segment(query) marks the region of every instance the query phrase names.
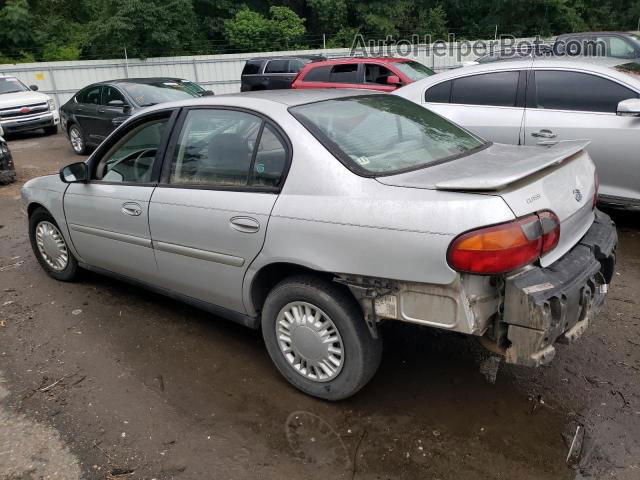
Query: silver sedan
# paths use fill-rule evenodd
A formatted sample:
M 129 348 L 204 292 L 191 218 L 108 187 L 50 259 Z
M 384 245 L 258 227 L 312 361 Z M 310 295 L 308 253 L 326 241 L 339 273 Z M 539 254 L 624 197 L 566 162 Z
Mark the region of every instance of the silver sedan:
M 353 395 L 371 379 L 381 361 L 383 322 L 400 321 L 472 335 L 511 363 L 536 366 L 552 361 L 556 341 L 579 338 L 601 304 L 613 274 L 617 236 L 611 219 L 594 208 L 597 195 L 594 166 L 582 142 L 561 142 L 548 149 L 492 144 L 399 96 L 343 90 L 287 90 L 212 97 L 161 105 L 137 114 L 111 134 L 86 162 L 70 164 L 57 175 L 27 181 L 21 193 L 29 216 L 29 233 L 34 252 L 43 269 L 56 280 L 70 281 L 87 268 L 167 294 L 252 328 L 261 328 L 270 357 L 285 378 L 304 393 L 335 401 Z
M 601 202 L 610 204 L 640 206 L 640 165 L 637 148 L 640 129 L 640 63 L 616 59 L 594 59 L 584 60 L 561 57 L 549 59 L 540 58 L 497 62 L 457 69 L 422 80 L 394 92 L 448 118 L 489 140 L 519 145 L 549 146 L 565 140 L 586 139 L 592 141 L 587 149 L 597 166 L 600 182 Z

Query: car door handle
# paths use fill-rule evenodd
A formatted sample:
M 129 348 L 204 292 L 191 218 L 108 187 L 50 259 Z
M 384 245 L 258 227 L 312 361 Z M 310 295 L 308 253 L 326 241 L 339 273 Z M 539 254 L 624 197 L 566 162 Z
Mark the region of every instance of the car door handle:
M 538 138 L 549 138 L 549 139 L 558 137 L 557 136 L 557 135 L 550 130 L 546 129 L 541 129 L 540 131 L 531 133 L 531 136 Z
M 259 231 L 260 227 L 259 222 L 255 219 L 250 217 L 246 217 L 238 216 L 230 219 L 231 228 L 243 233 L 255 233 Z
M 99 108 L 98 113 L 105 113 L 105 109 L 100 109 Z
M 138 204 L 134 202 L 127 202 L 122 205 L 122 213 L 131 216 L 140 216 L 142 213 L 142 207 Z

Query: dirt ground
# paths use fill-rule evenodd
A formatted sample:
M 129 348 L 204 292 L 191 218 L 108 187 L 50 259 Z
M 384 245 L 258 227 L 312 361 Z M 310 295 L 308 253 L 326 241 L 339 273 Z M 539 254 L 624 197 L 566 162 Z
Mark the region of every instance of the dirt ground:
M 155 294 L 94 274 L 85 274 L 81 283 L 58 283 L 45 275 L 31 253 L 19 197 L 20 184 L 34 176 L 56 172 L 63 165 L 77 160 L 64 136 L 46 137 L 35 134 L 9 139 L 19 177 L 18 183 L 0 188 L 0 479 L 280 479 L 351 478 L 366 479 L 512 479 L 640 479 L 640 212 L 611 212 L 619 227 L 618 270 L 604 311 L 577 345 L 561 346 L 552 366 L 536 370 L 501 365 L 495 384 L 487 380 L 480 367 L 486 359 L 474 339 L 413 326 L 392 323 L 385 326 L 385 355 L 377 377 L 353 399 L 327 404 L 300 394 L 282 379 L 268 358 L 260 334 Z M 584 426 L 584 440 L 577 467 L 567 466 L 568 451 L 578 425 Z

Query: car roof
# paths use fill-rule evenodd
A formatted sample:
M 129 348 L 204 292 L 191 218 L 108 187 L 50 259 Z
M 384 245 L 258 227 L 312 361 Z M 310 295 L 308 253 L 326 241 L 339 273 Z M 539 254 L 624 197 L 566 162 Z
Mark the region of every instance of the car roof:
M 176 82 L 191 81 L 182 78 L 172 77 L 142 77 L 140 78 L 134 78 L 116 79 L 107 81 L 99 82 L 97 83 L 104 84 L 132 83 L 141 84 L 151 84 L 161 82 Z
M 227 106 L 237 106 L 250 108 L 253 104 L 258 111 L 272 106 L 278 105 L 283 108 L 328 100 L 358 96 L 371 95 L 387 95 L 386 93 L 357 89 L 337 89 L 327 88 L 325 89 L 287 89 L 254 91 L 203 97 L 163 103 L 144 109 L 145 112 L 174 108 L 194 106 L 214 106 L 218 105 Z
M 315 68 L 324 65 L 347 64 L 354 64 L 371 62 L 398 63 L 402 63 L 414 60 L 409 58 L 387 57 L 333 57 L 335 58 L 328 59 L 324 61 L 314 63 L 312 68 Z
M 318 55 L 308 54 L 302 54 L 298 55 L 275 56 L 257 57 L 253 57 L 246 60 L 249 61 L 259 61 L 274 60 L 297 59 L 320 60 L 326 59 L 326 57 L 322 55 L 316 54 Z
M 534 68 L 565 68 L 590 71 L 608 76 L 616 76 L 612 67 L 632 63 L 628 60 L 609 57 L 526 57 L 516 59 L 466 66 L 445 71 L 417 81 L 395 91 L 401 95 L 415 91 L 420 91 L 428 85 L 439 83 L 444 80 L 450 79 L 474 73 L 487 73 L 506 70 Z M 625 83 L 630 83 L 640 90 L 640 79 L 634 79 L 630 75 L 620 74 L 624 75 Z
M 568 37 L 572 36 L 591 35 L 624 35 L 626 36 L 631 35 L 627 32 L 621 31 L 601 31 L 597 32 L 582 32 L 570 33 L 560 34 L 555 37 L 557 38 Z

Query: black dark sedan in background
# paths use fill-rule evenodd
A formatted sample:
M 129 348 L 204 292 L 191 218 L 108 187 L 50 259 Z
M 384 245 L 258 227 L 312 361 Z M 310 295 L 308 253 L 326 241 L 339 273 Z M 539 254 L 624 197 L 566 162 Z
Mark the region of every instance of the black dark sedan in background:
M 80 155 L 87 153 L 90 148 L 98 145 L 119 125 L 139 109 L 165 102 L 181 100 L 193 97 L 212 95 L 213 93 L 190 81 L 176 78 L 136 78 L 106 81 L 90 85 L 81 90 L 60 108 L 61 123 L 70 140 L 73 150 Z
M 7 184 L 15 181 L 16 176 L 16 172 L 14 166 L 11 153 L 6 142 L 2 136 L 2 129 L 0 126 L 0 185 Z

